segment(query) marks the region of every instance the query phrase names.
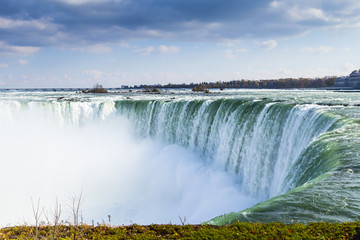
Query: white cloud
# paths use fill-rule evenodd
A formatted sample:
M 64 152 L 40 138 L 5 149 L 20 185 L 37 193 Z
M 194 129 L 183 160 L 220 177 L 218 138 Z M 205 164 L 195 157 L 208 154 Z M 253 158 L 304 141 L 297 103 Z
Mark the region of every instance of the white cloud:
M 241 53 L 246 53 L 250 52 L 250 50 L 243 48 L 240 48 L 236 49 L 236 52 Z
M 326 22 L 338 23 L 341 22 L 341 19 L 333 16 L 331 13 L 327 12 L 320 8 L 318 8 L 316 4 L 305 4 L 303 3 L 299 4 L 298 1 L 284 0 L 276 1 L 271 2 L 268 9 L 272 12 L 280 13 L 287 18 L 290 22 L 297 22 L 313 20 L 320 20 Z
M 64 2 L 68 4 L 74 5 L 78 5 L 92 3 L 110 2 L 115 2 L 117 3 L 123 1 L 121 0 L 58 0 L 56 1 L 63 2 Z
M 152 46 L 150 46 L 146 48 L 138 49 L 134 50 L 134 52 L 139 54 L 146 55 L 147 55 L 155 51 L 155 48 Z
M 326 16 L 322 9 L 313 8 L 309 8 L 302 11 L 302 13 L 306 18 L 311 19 L 319 19 L 327 21 L 331 20 L 330 19 L 330 18 Z
M 313 76 L 313 77 L 317 77 L 333 75 L 341 75 L 339 70 L 337 69 L 330 69 L 323 67 L 317 67 L 314 69 L 308 69 L 309 73 L 308 73 L 310 77 Z
M 27 62 L 29 61 L 25 60 L 22 59 L 18 61 L 18 64 L 21 65 L 26 65 L 29 63 Z
M 122 48 L 131 48 L 132 47 L 129 43 L 123 42 L 118 45 Z
M 349 73 L 356 69 L 356 66 L 353 64 L 348 62 L 344 64 L 345 71 L 349 72 Z
M 300 51 L 304 52 L 313 53 L 321 53 L 323 54 L 331 52 L 334 49 L 331 47 L 325 46 L 321 46 L 317 48 L 305 47 L 300 50 Z
M 224 52 L 224 57 L 230 59 L 236 58 L 235 57 L 235 55 L 234 55 L 232 50 L 230 49 L 226 50 Z
M 155 46 L 150 46 L 145 48 L 139 49 L 135 49 L 134 52 L 140 54 L 144 55 L 148 55 L 148 54 L 156 52 L 164 54 L 174 54 L 179 52 L 180 50 L 180 48 L 176 46 L 171 46 L 161 45 L 157 48 L 153 47 Z
M 260 46 L 264 49 L 266 50 L 270 50 L 274 49 L 277 45 L 277 42 L 274 40 L 270 40 L 266 41 L 260 42 Z
M 4 29 L 23 28 L 27 28 L 40 30 L 53 29 L 55 28 L 55 24 L 51 23 L 51 19 L 49 18 L 44 18 L 32 20 L 16 20 L 0 17 L 0 29 Z
M 15 53 L 24 54 L 26 55 L 34 53 L 40 50 L 40 48 L 38 47 L 21 46 L 14 46 L 9 48 L 7 48 L 11 51 Z
M 287 15 L 291 20 L 296 21 L 314 20 L 315 19 L 322 20 L 327 22 L 331 20 L 329 16 L 328 18 L 325 14 L 322 9 L 312 8 L 308 8 L 304 9 L 300 8 L 297 6 L 296 6 L 289 9 L 288 8 Z
M 86 70 L 82 73 L 85 75 L 91 76 L 92 77 L 96 79 L 101 78 L 103 76 L 103 72 L 96 70 Z
M 20 26 L 24 24 L 24 21 L 18 21 L 4 18 L 0 17 L 0 29 L 8 29 Z
M 7 68 L 8 66 L 8 64 L 4 63 L 0 63 L 0 68 Z
M 236 55 L 234 54 L 239 53 L 246 53 L 251 52 L 248 49 L 240 48 L 233 50 L 232 49 L 228 49 L 223 52 L 224 57 L 230 59 L 232 59 L 236 57 Z
M 39 47 L 23 46 L 14 46 L 8 45 L 5 43 L 0 41 L 0 52 L 3 52 L 9 54 L 20 54 L 27 55 L 32 54 L 40 50 L 40 48 Z
M 102 44 L 98 44 L 88 47 L 88 51 L 94 53 L 111 53 L 112 51 L 113 50 L 109 47 Z
M 273 8 L 278 8 L 281 4 L 282 3 L 278 1 L 274 1 L 270 3 L 270 7 Z
M 235 45 L 233 41 L 225 40 L 222 42 L 218 43 L 219 46 L 230 47 L 236 46 Z
M 104 53 L 110 53 L 112 52 L 112 48 L 109 47 L 102 44 L 94 44 L 96 45 L 91 45 L 83 47 L 70 48 L 70 50 L 75 51 L 87 52 L 94 53 L 99 53 L 97 54 Z
M 278 71 L 281 76 L 292 77 L 298 76 L 295 72 L 289 69 L 279 69 Z
M 160 47 L 159 45 L 158 51 L 161 53 L 171 53 L 173 54 L 179 52 L 180 48 L 176 46 L 169 46 L 161 45 Z

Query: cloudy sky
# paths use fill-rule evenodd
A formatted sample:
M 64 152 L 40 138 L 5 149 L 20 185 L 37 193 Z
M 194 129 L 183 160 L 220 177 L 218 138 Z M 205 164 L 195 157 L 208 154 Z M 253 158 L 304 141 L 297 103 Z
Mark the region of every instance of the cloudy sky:
M 317 77 L 349 74 L 352 70 L 360 68 L 360 2 L 356 0 L 256 0 L 83 0 L 0 0 L 0 88 L 36 87 L 91 87 L 96 83 L 100 83 L 107 87 L 118 87 L 122 85 L 182 83 L 242 79 L 261 79 L 295 77 Z

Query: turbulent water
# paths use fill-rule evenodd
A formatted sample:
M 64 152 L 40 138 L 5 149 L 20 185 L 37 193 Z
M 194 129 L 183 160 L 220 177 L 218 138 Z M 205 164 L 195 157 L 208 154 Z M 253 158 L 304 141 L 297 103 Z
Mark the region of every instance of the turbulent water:
M 167 91 L 159 95 L 131 92 L 115 93 L 100 95 L 86 95 L 68 91 L 59 92 L 7 91 L 0 93 L 0 136 L 2 197 L 0 201 L 0 224 L 14 224 L 33 221 L 32 204 L 40 200 L 44 219 L 51 221 L 53 206 L 57 198 L 63 207 L 63 219 L 71 221 L 71 200 L 82 195 L 81 209 L 84 221 L 109 222 L 115 224 L 127 224 L 132 222 L 141 224 L 179 222 L 199 223 L 206 221 L 213 224 L 223 224 L 239 220 L 261 222 L 279 221 L 286 222 L 328 221 L 333 222 L 357 220 L 360 214 L 360 147 L 360 93 L 352 92 L 308 91 L 229 90 L 208 94 L 195 94 L 188 91 Z

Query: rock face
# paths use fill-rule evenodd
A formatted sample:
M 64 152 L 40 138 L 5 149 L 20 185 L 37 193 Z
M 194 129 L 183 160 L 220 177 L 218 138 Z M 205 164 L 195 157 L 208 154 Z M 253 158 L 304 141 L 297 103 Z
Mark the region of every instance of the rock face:
M 360 70 L 354 70 L 349 76 L 345 77 L 343 77 L 335 79 L 334 86 L 337 87 L 348 87 L 356 89 L 360 89 Z
M 160 94 L 161 93 L 159 89 L 158 88 L 150 87 L 146 87 L 144 91 L 143 89 L 143 92 L 148 93 L 153 93 Z

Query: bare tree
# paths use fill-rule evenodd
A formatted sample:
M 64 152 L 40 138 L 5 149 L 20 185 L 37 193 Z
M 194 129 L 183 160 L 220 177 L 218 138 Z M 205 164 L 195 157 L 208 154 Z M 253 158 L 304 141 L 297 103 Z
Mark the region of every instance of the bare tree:
M 53 239 L 55 239 L 57 228 L 58 225 L 60 220 L 61 212 L 61 204 L 59 203 L 57 198 L 56 197 L 55 208 L 54 206 L 54 211 L 52 211 L 52 213 L 54 220 L 54 226 Z
M 40 222 L 40 219 L 43 212 L 43 209 L 40 209 L 40 197 L 38 200 L 36 205 L 34 205 L 34 202 L 32 198 L 31 199 L 33 215 L 35 220 L 35 239 L 38 239 L 38 235 Z
M 82 202 L 82 192 L 81 190 L 80 195 L 73 195 L 71 199 L 71 212 L 72 210 L 74 228 L 73 237 L 74 240 L 77 239 L 77 233 L 82 234 L 81 229 L 79 226 L 79 219 L 81 224 L 83 221 L 82 216 L 80 210 Z
M 108 216 L 109 226 L 111 226 L 111 215 L 109 214 Z
M 71 208 L 73 216 L 73 224 L 76 226 L 80 225 L 79 224 L 79 220 L 81 216 L 80 209 L 82 202 L 82 191 L 81 191 L 79 196 L 75 195 L 72 197 Z
M 180 215 L 179 218 L 179 219 L 183 227 L 186 223 L 186 218 L 184 215 L 183 219 Z

